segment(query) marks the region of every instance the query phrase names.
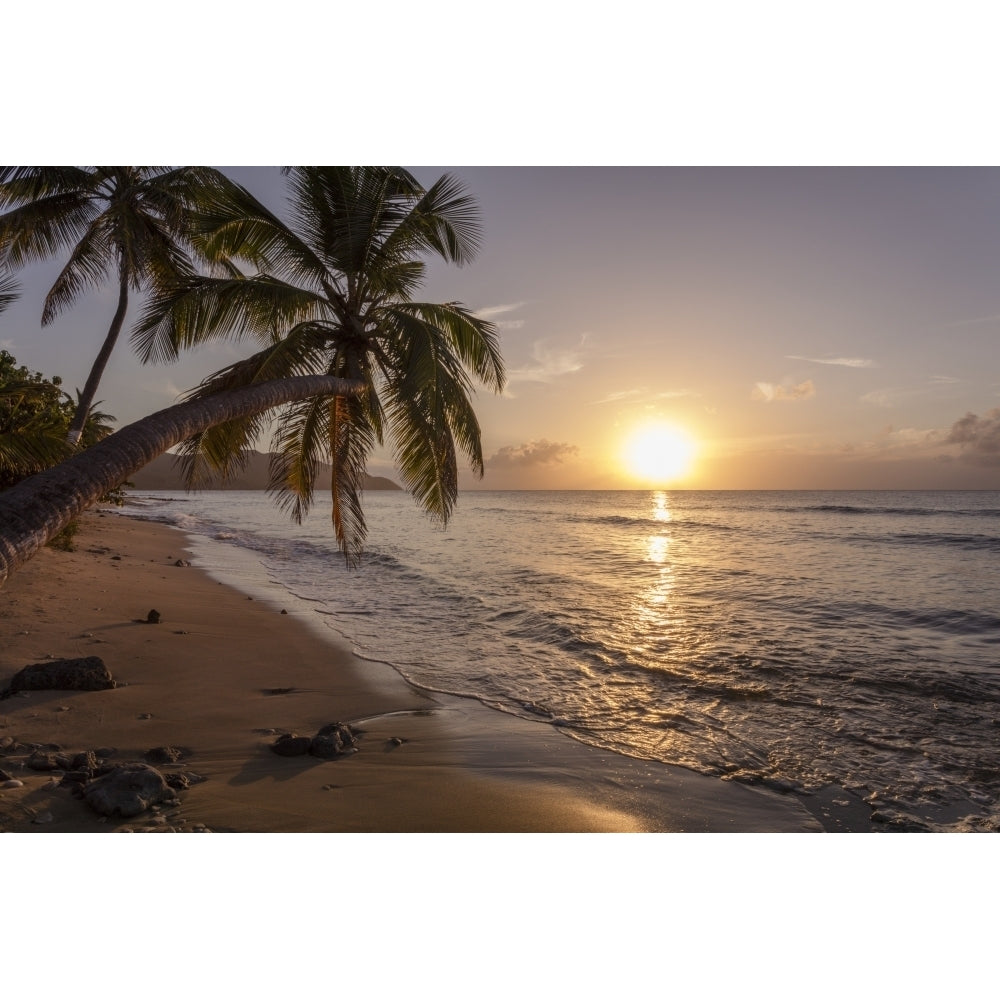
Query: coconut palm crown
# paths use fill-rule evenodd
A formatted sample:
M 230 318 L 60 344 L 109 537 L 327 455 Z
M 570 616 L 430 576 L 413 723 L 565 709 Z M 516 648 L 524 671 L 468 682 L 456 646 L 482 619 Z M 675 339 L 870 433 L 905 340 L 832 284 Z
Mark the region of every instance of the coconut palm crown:
M 186 252 L 184 230 L 188 210 L 208 187 L 227 182 L 219 171 L 203 167 L 97 166 L 13 166 L 0 168 L 0 210 L 9 209 L 0 216 L 0 254 L 13 269 L 54 256 L 61 250 L 69 250 L 69 258 L 46 297 L 42 315 L 43 326 L 76 301 L 85 290 L 100 287 L 107 280 L 116 281 L 119 291 L 117 308 L 79 400 L 79 406 L 68 431 L 68 443 L 77 445 L 102 377 L 124 323 L 131 293 L 194 272 Z
M 368 458 L 389 437 L 403 484 L 432 517 L 447 523 L 458 492 L 457 448 L 464 452 L 478 476 L 483 473 L 480 427 L 472 407 L 473 379 L 499 393 L 506 382 L 497 329 L 458 303 L 425 303 L 412 300 L 425 275 L 425 257 L 434 256 L 462 266 L 479 250 L 481 233 L 478 207 L 459 182 L 447 175 L 426 189 L 401 167 L 295 167 L 285 169 L 290 191 L 288 221 L 276 216 L 238 184 L 216 191 L 191 218 L 190 238 L 201 255 L 216 264 L 210 276 L 190 276 L 152 297 L 132 339 L 144 361 L 171 361 L 183 350 L 214 339 L 248 340 L 260 346 L 253 355 L 209 377 L 189 395 L 196 399 L 259 382 L 311 374 L 334 376 L 365 387 L 358 394 L 314 397 L 289 405 L 278 418 L 272 450 L 271 491 L 298 522 L 311 505 L 318 462 L 332 462 L 332 516 L 338 542 L 350 565 L 357 565 L 366 533 L 361 496 Z M 260 414 L 217 426 L 188 441 L 184 454 L 190 483 L 209 470 L 228 472 L 246 454 L 269 417 Z

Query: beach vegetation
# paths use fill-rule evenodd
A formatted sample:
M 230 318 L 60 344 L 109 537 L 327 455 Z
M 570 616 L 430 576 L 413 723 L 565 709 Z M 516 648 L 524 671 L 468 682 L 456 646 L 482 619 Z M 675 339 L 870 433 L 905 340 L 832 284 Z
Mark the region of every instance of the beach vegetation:
M 66 440 L 67 429 L 78 407 L 62 389 L 62 380 L 58 375 L 49 378 L 22 365 L 6 350 L 0 350 L 0 490 L 6 489 L 37 473 L 55 465 L 73 453 Z M 92 409 L 81 436 L 81 447 L 90 447 L 113 432 L 114 416 Z M 98 499 L 107 502 L 117 502 L 122 493 L 120 485 Z
M 45 326 L 89 289 L 99 288 L 108 280 L 118 283 L 118 304 L 101 347 L 95 359 L 67 431 L 67 442 L 78 447 L 105 368 L 119 338 L 127 313 L 130 294 L 193 271 L 184 234 L 188 213 L 206 188 L 227 182 L 220 172 L 204 167 L 44 166 L 0 167 L 0 210 L 7 209 L 0 217 L 0 254 L 13 269 L 69 251 L 68 260 L 45 298 L 41 320 Z
M 59 377 L 47 378 L 39 372 L 32 372 L 25 366 L 18 366 L 15 358 L 7 350 L 0 350 L 0 490 L 7 488 L 27 477 L 57 463 L 67 456 L 69 450 L 64 440 L 69 419 L 69 405 Z

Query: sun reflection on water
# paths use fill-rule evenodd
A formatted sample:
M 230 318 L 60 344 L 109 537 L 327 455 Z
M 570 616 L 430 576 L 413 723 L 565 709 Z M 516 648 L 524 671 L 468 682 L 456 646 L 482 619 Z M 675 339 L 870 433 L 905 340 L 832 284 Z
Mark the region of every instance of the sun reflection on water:
M 653 519 L 659 521 L 671 521 L 671 513 L 668 506 L 666 493 L 662 491 L 658 491 L 653 494 Z

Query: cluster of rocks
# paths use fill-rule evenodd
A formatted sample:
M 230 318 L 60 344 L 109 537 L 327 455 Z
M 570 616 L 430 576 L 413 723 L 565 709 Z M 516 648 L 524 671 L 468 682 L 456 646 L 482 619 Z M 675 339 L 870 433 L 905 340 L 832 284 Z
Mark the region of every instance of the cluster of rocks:
M 5 758 L 20 757 L 20 767 L 37 772 L 49 772 L 60 787 L 67 787 L 103 817 L 132 818 L 152 810 L 154 826 L 165 827 L 165 821 L 160 812 L 162 806 L 171 807 L 180 805 L 176 793 L 206 779 L 193 772 L 180 770 L 165 772 L 152 765 L 178 765 L 191 753 L 190 749 L 167 746 L 151 748 L 144 753 L 144 761 L 111 762 L 107 759 L 118 753 L 115 747 L 103 747 L 75 752 L 65 750 L 57 744 L 21 743 L 6 735 L 0 739 L 0 753 Z M 49 690 L 94 691 L 114 689 L 117 683 L 100 657 L 57 659 L 27 666 L 13 676 L 7 688 L 0 692 L 0 700 L 23 692 Z M 24 783 L 10 772 L 0 769 L 0 788 L 22 788 Z M 51 814 L 41 812 L 34 822 L 51 822 Z M 145 621 L 157 624 L 160 615 L 153 609 Z
M 357 752 L 357 735 L 348 725 L 340 723 L 332 723 L 324 726 L 311 738 L 290 733 L 280 736 L 271 746 L 272 751 L 279 755 L 289 757 L 309 755 L 324 759 L 333 759 Z
M 132 818 L 161 803 L 170 806 L 180 805 L 175 793 L 207 779 L 193 772 L 181 771 L 163 773 L 149 763 L 137 761 L 111 762 L 107 759 L 116 753 L 115 748 L 105 747 L 69 753 L 56 744 L 21 744 L 7 737 L 0 748 L 5 756 L 21 755 L 23 767 L 36 772 L 56 772 L 59 777 L 59 786 L 68 788 L 98 813 L 107 817 Z M 155 747 L 145 752 L 145 760 L 161 764 L 177 764 L 189 754 L 189 750 L 172 747 Z M 3 785 L 12 788 L 22 786 L 22 782 L 6 771 L 0 771 Z

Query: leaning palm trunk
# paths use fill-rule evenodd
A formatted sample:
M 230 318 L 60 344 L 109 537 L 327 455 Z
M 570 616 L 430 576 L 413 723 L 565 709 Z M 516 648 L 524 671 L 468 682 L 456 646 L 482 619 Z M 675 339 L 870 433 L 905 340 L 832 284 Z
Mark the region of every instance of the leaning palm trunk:
M 329 376 L 315 375 L 280 379 L 177 404 L 133 423 L 59 465 L 34 476 L 0 494 L 0 586 L 18 568 L 73 519 L 103 495 L 171 447 L 207 429 L 232 420 L 245 418 L 272 408 L 316 396 L 347 396 L 363 391 L 364 383 Z

